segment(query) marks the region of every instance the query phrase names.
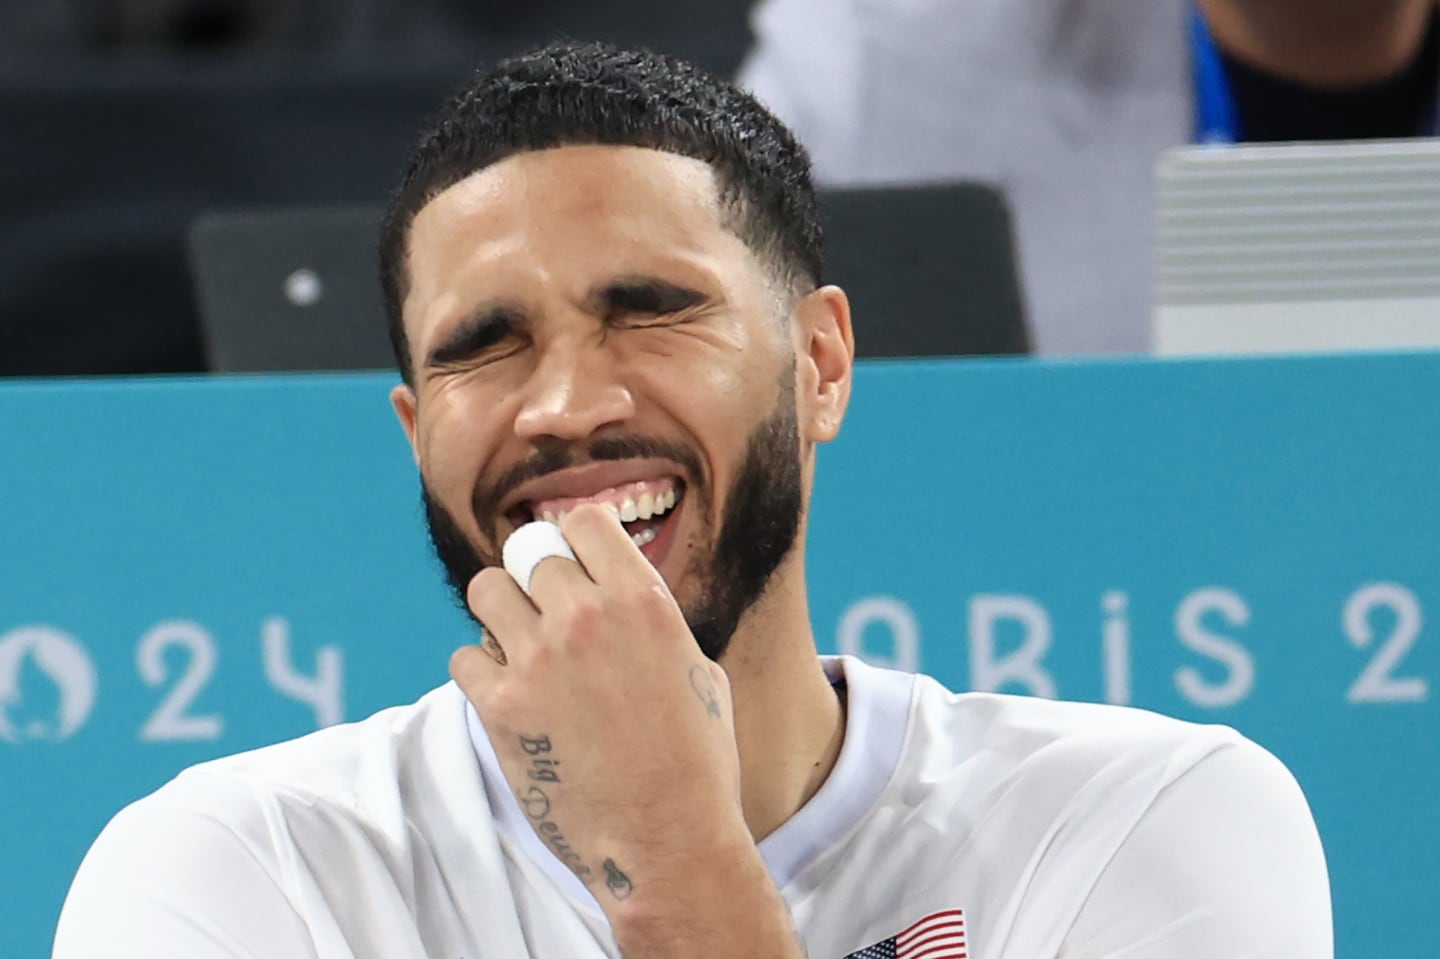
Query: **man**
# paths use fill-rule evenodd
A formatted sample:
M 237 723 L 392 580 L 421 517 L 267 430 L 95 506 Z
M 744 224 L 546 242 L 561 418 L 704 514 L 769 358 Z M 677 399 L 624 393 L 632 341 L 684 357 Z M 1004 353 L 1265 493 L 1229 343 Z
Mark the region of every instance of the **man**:
M 837 436 L 850 394 L 853 344 L 845 294 L 821 283 L 822 251 L 806 155 L 785 129 L 747 96 L 681 62 L 580 44 L 548 48 L 501 64 L 454 98 L 422 141 L 385 220 L 381 261 L 402 378 L 391 397 L 419 464 L 432 536 L 450 580 L 486 634 L 452 658 L 453 682 L 411 706 L 191 770 L 114 819 L 82 865 L 61 919 L 56 956 L 233 957 L 835 957 L 1330 957 L 1329 891 L 1317 834 L 1297 785 L 1276 760 L 1229 729 L 1192 726 L 1134 710 L 989 695 L 953 696 L 931 680 L 817 656 L 805 600 L 805 521 L 817 445 Z M 534 534 L 550 542 L 526 563 L 516 545 Z
M 1162 151 L 1190 143 L 1385 138 L 1434 135 L 1440 74 L 1440 17 L 1435 0 L 1032 0 L 906 0 L 894 3 L 822 0 L 764 0 L 753 17 L 758 41 L 741 70 L 741 81 L 792 127 L 812 151 L 820 181 L 836 185 L 979 179 L 1002 185 L 1012 206 L 1032 339 L 1040 353 L 1144 352 L 1151 346 L 1154 166 Z

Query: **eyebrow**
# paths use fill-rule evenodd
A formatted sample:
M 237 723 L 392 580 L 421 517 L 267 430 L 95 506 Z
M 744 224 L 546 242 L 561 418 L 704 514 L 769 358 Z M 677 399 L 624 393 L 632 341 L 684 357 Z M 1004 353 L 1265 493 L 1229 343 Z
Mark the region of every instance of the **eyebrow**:
M 705 303 L 710 297 L 700 290 L 652 277 L 637 276 L 620 278 L 597 287 L 585 298 L 586 312 L 599 316 L 620 312 L 654 314 L 676 312 Z M 529 321 L 523 309 L 508 303 L 486 303 L 473 310 L 449 332 L 428 352 L 425 363 L 427 368 L 445 367 L 469 358 L 500 342 Z
M 510 304 L 490 303 L 476 308 L 429 351 L 426 360 L 426 367 L 445 367 L 472 356 L 500 342 L 525 323 L 524 312 Z
M 707 301 L 710 297 L 702 291 L 653 277 L 635 276 L 617 279 L 597 288 L 586 299 L 587 311 L 600 316 L 618 312 L 658 314 L 675 312 L 699 305 Z

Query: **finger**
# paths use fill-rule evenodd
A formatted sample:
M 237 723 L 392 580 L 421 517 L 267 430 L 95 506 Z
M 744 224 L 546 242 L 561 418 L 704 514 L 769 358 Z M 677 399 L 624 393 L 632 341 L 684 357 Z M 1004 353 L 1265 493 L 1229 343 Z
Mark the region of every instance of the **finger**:
M 529 598 L 535 609 L 542 611 L 558 608 L 578 591 L 595 588 L 595 584 L 579 562 L 565 557 L 551 556 L 541 560 L 530 576 Z
M 585 504 L 575 508 L 561 520 L 562 531 L 591 580 L 603 586 L 607 583 L 626 583 L 664 586 L 664 579 L 631 539 L 614 510 L 601 504 Z
M 469 644 L 459 648 L 450 656 L 449 669 L 451 677 L 471 701 L 479 706 L 487 691 L 493 688 L 503 676 L 506 668 L 480 644 Z
M 514 638 L 522 637 L 538 627 L 538 614 L 515 582 L 505 571 L 495 567 L 488 567 L 472 578 L 466 593 L 467 606 L 488 636 Z
M 524 525 L 511 534 L 506 540 L 503 547 L 504 567 L 537 609 L 545 606 L 542 597 L 549 597 L 552 602 L 580 586 L 589 584 L 588 578 L 575 559 L 575 554 L 559 526 L 549 521 L 536 521 Z M 545 588 L 559 574 L 560 591 Z M 568 577 L 576 576 L 566 585 Z
M 467 587 L 466 596 L 467 605 L 474 616 L 485 626 L 494 628 L 502 634 L 533 626 L 537 615 L 520 587 L 512 577 L 499 567 L 486 567 L 474 576 Z

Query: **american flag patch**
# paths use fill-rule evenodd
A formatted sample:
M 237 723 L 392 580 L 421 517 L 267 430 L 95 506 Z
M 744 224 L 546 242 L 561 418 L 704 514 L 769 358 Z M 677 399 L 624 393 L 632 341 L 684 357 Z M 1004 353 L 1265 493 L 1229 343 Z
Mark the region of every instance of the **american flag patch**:
M 963 910 L 955 909 L 928 915 L 894 936 L 848 955 L 844 959 L 966 959 L 968 953 Z

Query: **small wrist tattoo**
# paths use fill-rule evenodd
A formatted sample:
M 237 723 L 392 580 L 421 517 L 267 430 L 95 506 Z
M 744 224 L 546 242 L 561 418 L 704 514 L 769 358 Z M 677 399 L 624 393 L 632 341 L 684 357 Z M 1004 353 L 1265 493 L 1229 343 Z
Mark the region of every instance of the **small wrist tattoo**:
M 615 863 L 613 859 L 608 858 L 602 863 L 606 876 L 606 886 L 610 893 L 618 900 L 623 900 L 629 897 L 633 891 L 633 884 L 629 878 Z
M 705 706 L 707 713 L 714 718 L 721 718 L 722 714 L 716 688 L 705 667 L 697 664 L 691 667 L 689 673 L 689 678 L 692 689 L 700 700 Z

